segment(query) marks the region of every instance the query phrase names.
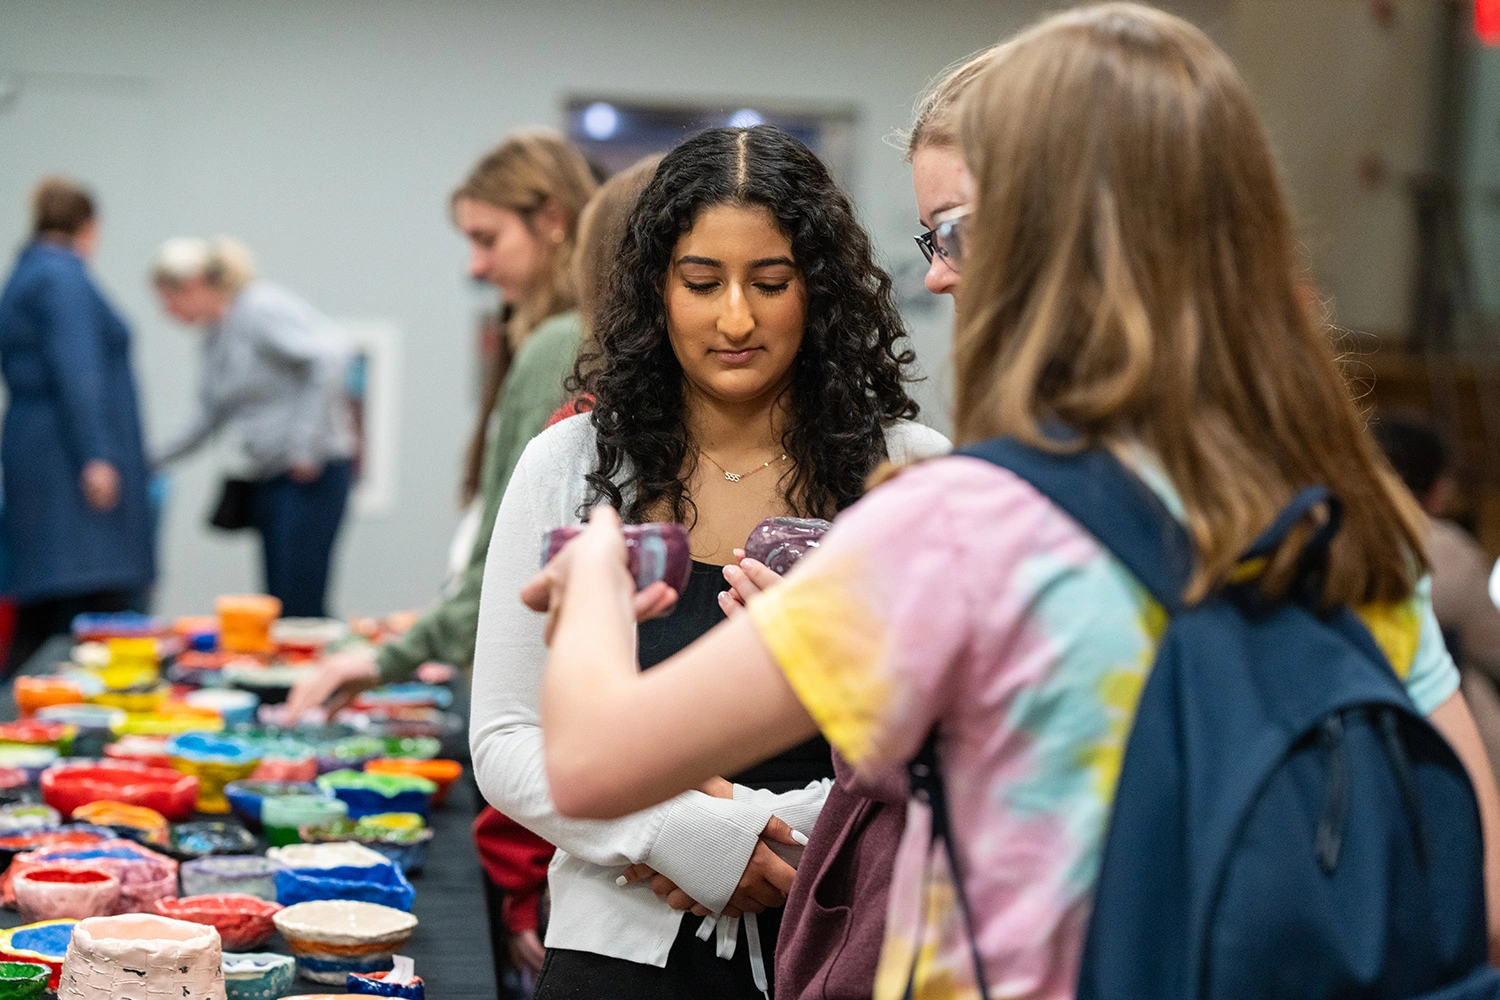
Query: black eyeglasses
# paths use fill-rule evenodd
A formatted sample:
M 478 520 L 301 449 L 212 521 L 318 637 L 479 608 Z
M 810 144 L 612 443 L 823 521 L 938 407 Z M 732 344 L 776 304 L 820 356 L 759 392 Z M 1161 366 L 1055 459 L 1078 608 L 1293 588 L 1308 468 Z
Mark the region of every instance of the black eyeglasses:
M 928 263 L 939 257 L 955 272 L 960 271 L 965 223 L 974 209 L 966 204 L 938 214 L 934 219 L 934 227 L 920 235 L 913 237 Z

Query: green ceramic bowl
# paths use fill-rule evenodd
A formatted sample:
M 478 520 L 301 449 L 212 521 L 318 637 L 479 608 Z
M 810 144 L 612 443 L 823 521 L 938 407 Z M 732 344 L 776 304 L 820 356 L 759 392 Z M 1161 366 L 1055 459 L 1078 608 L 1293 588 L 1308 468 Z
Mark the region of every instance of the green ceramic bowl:
M 41 997 L 46 989 L 51 971 L 48 966 L 37 963 L 21 962 L 0 962 L 0 1000 L 34 1000 Z

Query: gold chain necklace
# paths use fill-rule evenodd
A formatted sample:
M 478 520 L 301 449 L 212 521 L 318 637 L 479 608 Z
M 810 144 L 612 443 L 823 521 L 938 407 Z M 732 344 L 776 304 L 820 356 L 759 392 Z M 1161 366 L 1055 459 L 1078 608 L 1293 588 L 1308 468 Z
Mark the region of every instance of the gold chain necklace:
M 784 453 L 777 458 L 767 461 L 760 467 L 748 473 L 743 474 L 731 472 L 700 447 L 699 453 L 722 472 L 726 480 L 732 483 L 737 483 L 758 473 L 778 462 L 785 461 L 788 456 Z

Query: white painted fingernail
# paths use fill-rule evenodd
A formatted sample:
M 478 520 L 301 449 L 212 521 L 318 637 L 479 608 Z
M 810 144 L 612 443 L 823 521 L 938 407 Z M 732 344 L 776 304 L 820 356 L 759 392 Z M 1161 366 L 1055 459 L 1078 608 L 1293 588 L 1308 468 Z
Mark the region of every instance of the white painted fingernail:
M 792 839 L 800 846 L 807 846 L 809 842 L 809 838 L 804 834 L 796 830 L 792 830 L 791 835 Z
M 624 887 L 629 884 L 628 880 L 623 874 L 616 879 L 616 884 L 620 887 Z

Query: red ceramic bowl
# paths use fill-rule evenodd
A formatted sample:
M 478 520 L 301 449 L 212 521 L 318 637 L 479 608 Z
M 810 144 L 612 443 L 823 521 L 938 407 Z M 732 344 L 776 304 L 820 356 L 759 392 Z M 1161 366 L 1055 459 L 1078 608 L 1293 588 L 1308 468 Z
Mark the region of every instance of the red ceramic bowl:
M 41 775 L 40 783 L 44 801 L 65 816 L 70 816 L 76 807 L 96 801 L 109 800 L 152 808 L 172 821 L 186 820 L 193 811 L 198 792 L 198 778 L 169 769 L 152 767 L 127 761 L 100 764 L 61 766 L 50 768 Z
M 250 951 L 263 945 L 274 933 L 273 915 L 283 908 L 276 903 L 245 894 L 213 894 L 158 900 L 155 905 L 158 915 L 216 927 L 219 932 L 225 951 L 238 952 Z

